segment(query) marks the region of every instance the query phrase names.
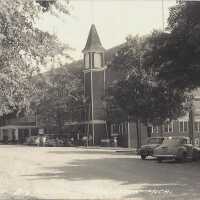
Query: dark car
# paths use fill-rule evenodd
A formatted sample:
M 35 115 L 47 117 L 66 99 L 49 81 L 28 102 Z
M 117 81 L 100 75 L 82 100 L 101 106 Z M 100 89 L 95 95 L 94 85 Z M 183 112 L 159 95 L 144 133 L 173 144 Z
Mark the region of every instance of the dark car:
M 141 157 L 142 160 L 143 158 L 143 160 L 148 156 L 153 156 L 153 150 L 157 147 L 161 145 L 164 139 L 164 137 L 150 137 L 152 138 L 148 138 L 146 144 L 141 146 L 142 147 L 138 150 L 140 151 L 138 152 Z
M 181 136 L 177 137 L 171 137 L 165 138 L 162 144 L 158 147 L 154 149 L 154 158 L 155 156 L 160 163 L 163 160 L 173 160 L 180 161 L 178 162 L 184 161 L 187 159 L 193 160 L 195 161 L 199 159 L 200 154 L 200 150 L 199 148 L 194 146 L 190 143 L 190 139 L 187 137 Z

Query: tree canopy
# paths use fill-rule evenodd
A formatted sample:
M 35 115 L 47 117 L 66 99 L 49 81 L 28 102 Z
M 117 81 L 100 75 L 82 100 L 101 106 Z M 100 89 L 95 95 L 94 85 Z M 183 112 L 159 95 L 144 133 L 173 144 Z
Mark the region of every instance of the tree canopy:
M 53 126 L 59 128 L 61 132 L 65 121 L 67 117 L 66 114 L 69 114 L 72 108 L 76 106 L 81 103 L 82 86 L 81 81 L 79 74 L 72 72 L 67 66 L 63 66 L 57 69 L 53 69 L 45 73 L 43 79 L 40 79 L 43 81 L 41 86 L 40 95 L 36 97 L 36 101 L 33 101 L 33 105 L 37 111 L 38 121 L 40 121 L 40 126 L 53 127 Z
M 158 53 L 155 51 L 160 45 L 160 41 L 157 36 L 165 38 L 166 37 L 158 32 L 154 32 L 154 33 L 146 37 L 139 38 L 138 36 L 134 37 L 129 37 L 127 41 L 123 47 L 121 47 L 111 63 L 111 67 L 115 68 L 126 74 L 123 79 L 120 80 L 111 87 L 111 94 L 114 98 L 113 102 L 121 108 L 134 120 L 139 120 L 147 123 L 160 124 L 167 119 L 171 120 L 183 114 L 183 103 L 185 99 L 185 95 L 183 91 L 179 90 L 175 90 L 171 88 L 163 81 L 159 79 L 159 70 L 160 63 L 157 63 L 157 66 L 149 64 L 154 60 L 152 56 L 153 55 L 149 56 L 149 51 L 154 53 L 154 57 Z
M 200 86 L 200 78 L 199 80 L 200 72 L 200 2 L 196 1 L 182 1 L 177 5 L 170 9 L 170 13 L 168 21 L 168 28 L 170 32 L 168 36 L 159 49 L 158 58 L 162 58 L 161 65 L 160 78 L 166 80 L 166 83 L 171 87 L 181 89 L 186 91 L 190 91 Z
M 36 94 L 38 90 L 34 82 L 34 76 L 39 73 L 40 66 L 48 64 L 48 60 L 50 60 L 57 55 L 60 54 L 67 56 L 66 52 L 67 46 L 60 43 L 55 36 L 36 28 L 35 22 L 43 13 L 45 6 L 35 1 L 29 0 L 18 0 L 12 1 L 8 0 L 0 1 L 0 46 L 1 44 L 0 54 L 0 116 L 15 111 L 20 111 L 29 109 L 32 96 Z M 48 7 L 53 11 L 62 12 L 67 14 L 67 7 L 59 6 L 57 1 Z
M 200 18 L 200 2 L 194 1 L 179 1 L 176 6 L 170 8 L 170 14 L 168 20 L 168 32 L 155 31 L 144 39 L 139 41 L 137 37 L 133 39 L 129 38 L 124 46 L 118 52 L 111 65 L 123 71 L 126 71 L 126 77 L 117 83 L 113 88 L 115 102 L 129 114 L 138 119 L 150 121 L 162 121 L 166 119 L 171 119 L 179 117 L 184 111 L 184 103 L 188 93 L 200 86 Z

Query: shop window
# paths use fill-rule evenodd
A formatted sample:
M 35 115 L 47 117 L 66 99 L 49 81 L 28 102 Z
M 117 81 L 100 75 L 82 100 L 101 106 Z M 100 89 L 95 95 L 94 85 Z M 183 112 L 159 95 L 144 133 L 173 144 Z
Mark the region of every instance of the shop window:
M 119 124 L 119 132 L 121 136 L 122 136 L 127 133 L 128 125 L 128 123 L 127 122 L 123 122 Z
M 124 130 L 123 129 L 123 123 L 120 123 L 119 128 L 120 135 L 123 135 Z
M 194 125 L 194 129 L 196 132 L 200 132 L 200 121 L 195 121 Z
M 159 131 L 159 130 L 158 126 L 151 126 L 151 133 L 158 133 Z
M 200 143 L 199 138 L 195 138 L 194 142 L 195 144 L 195 146 L 200 146 Z
M 112 124 L 111 127 L 111 134 L 114 135 L 119 135 L 120 131 L 120 125 L 118 124 Z
M 153 132 L 153 128 L 154 127 L 151 126 L 147 127 L 147 137 L 151 137 L 151 135 Z

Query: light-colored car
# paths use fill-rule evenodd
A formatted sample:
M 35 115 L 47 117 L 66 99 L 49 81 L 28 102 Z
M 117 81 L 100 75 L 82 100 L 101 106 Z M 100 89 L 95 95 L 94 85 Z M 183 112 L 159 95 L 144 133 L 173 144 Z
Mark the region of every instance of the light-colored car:
M 140 158 L 144 160 L 147 156 L 153 156 L 153 150 L 157 147 L 161 145 L 164 139 L 164 137 L 151 137 L 149 138 L 148 138 L 145 145 L 142 145 L 138 152 L 138 154 L 142 157 Z
M 173 159 L 180 162 L 184 161 L 187 159 L 193 160 L 195 161 L 199 159 L 200 155 L 200 150 L 199 148 L 194 146 L 190 143 L 190 139 L 188 137 L 184 137 L 180 136 L 181 137 L 169 137 L 165 138 L 162 144 L 158 147 L 154 149 L 154 154 L 153 156 L 157 158 L 158 162 L 162 162 L 162 160 L 169 160 Z
M 29 145 L 35 145 L 33 146 L 37 145 L 37 140 L 40 138 L 37 136 L 29 136 L 26 140 L 24 144 Z

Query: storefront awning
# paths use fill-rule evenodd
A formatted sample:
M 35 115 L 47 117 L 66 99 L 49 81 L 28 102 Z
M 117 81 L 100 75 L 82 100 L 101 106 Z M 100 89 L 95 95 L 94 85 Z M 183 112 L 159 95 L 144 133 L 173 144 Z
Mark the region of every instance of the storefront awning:
M 22 126 L 18 125 L 8 125 L 0 127 L 0 130 L 13 129 L 25 129 L 32 128 L 36 128 L 36 126 L 24 126 L 20 125 Z

